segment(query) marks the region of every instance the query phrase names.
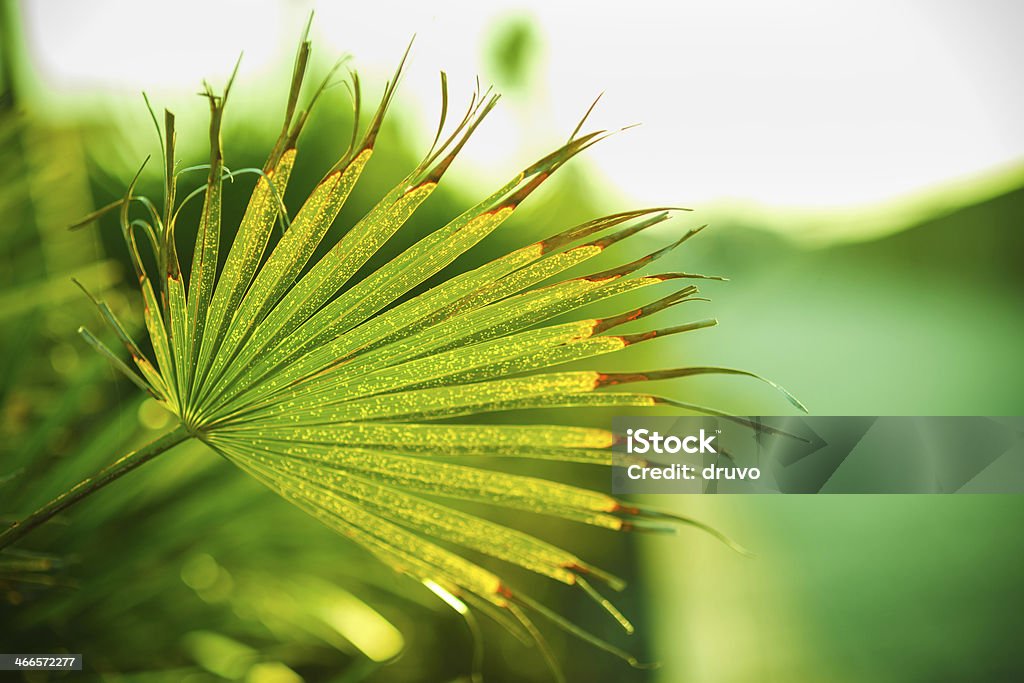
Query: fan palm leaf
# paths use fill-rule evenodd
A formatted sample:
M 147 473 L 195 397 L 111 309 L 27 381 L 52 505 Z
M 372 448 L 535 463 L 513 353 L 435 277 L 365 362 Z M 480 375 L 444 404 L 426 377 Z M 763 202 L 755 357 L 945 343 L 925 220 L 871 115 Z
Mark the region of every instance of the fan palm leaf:
M 569 277 L 609 247 L 667 219 L 671 210 L 659 208 L 613 214 L 558 233 L 411 295 L 505 222 L 523 201 L 569 160 L 609 134 L 576 131 L 567 143 L 511 178 L 497 191 L 429 234 L 361 280 L 352 279 L 434 191 L 452 161 L 498 99 L 479 91 L 452 133 L 444 137 L 448 89 L 442 73 L 443 110 L 435 142 L 423 160 L 314 264 L 309 263 L 367 165 L 399 79 L 400 65 L 363 133 L 359 135 L 359 79 L 351 74 L 356 123 L 349 147 L 290 219 L 282 200 L 298 153 L 297 140 L 326 79 L 304 111 L 297 108 L 311 46 L 304 40 L 298 53 L 281 134 L 262 169 L 221 269 L 221 201 L 226 174 L 219 135 L 231 82 L 221 96 L 206 88 L 211 114 L 208 180 L 200 193 L 203 201 L 189 274 L 181 272 L 175 230 L 178 213 L 174 117 L 166 112 L 162 134 L 166 182 L 163 211 L 134 193 L 134 181 L 116 208 L 138 281 L 152 358 L 146 356 L 108 306 L 96 300 L 103 319 L 129 353 L 127 361 L 84 328 L 84 339 L 176 416 L 181 426 L 73 489 L 36 515 L 0 535 L 0 546 L 8 544 L 57 511 L 185 439 L 197 439 L 309 514 L 365 548 L 387 565 L 424 583 L 451 603 L 477 605 L 515 631 L 539 638 L 527 611 L 542 615 L 605 648 L 630 658 L 554 614 L 469 557 L 467 551 L 486 555 L 584 590 L 630 632 L 632 626 L 587 580 L 594 576 L 619 589 L 622 582 L 552 543 L 453 507 L 447 500 L 477 501 L 621 532 L 655 524 L 666 515 L 570 484 L 481 467 L 496 456 L 610 465 L 616 436 L 607 430 L 553 425 L 455 424 L 446 419 L 508 410 L 566 407 L 649 407 L 674 403 L 645 391 L 606 391 L 610 387 L 708 373 L 751 374 L 727 368 L 693 367 L 634 374 L 557 369 L 565 363 L 589 359 L 656 338 L 715 325 L 712 319 L 622 335 L 616 328 L 698 297 L 694 273 L 641 271 L 700 231 L 621 266 Z M 643 290 L 652 303 L 611 316 L 551 324 L 552 319 L 598 301 Z M 144 266 L 143 244 L 154 253 L 156 271 Z M 287 228 L 272 248 L 272 232 L 279 221 Z

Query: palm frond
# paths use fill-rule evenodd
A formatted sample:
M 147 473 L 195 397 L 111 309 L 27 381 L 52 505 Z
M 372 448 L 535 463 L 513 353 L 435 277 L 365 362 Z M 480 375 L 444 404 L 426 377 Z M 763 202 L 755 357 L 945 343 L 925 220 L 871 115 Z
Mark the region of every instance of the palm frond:
M 355 283 L 352 279 L 409 220 L 437 186 L 456 155 L 498 101 L 495 95 L 477 92 L 451 135 L 443 135 L 448 102 L 447 79 L 442 75 L 443 111 L 435 143 L 421 161 L 314 264 L 309 263 L 366 167 L 403 70 L 399 65 L 366 129 L 359 135 L 360 81 L 350 76 L 356 115 L 351 145 L 291 218 L 282 201 L 298 152 L 297 143 L 310 108 L 297 111 L 309 53 L 305 39 L 298 53 L 281 133 L 261 171 L 220 272 L 218 264 L 224 164 L 219 135 L 231 83 L 220 96 L 208 88 L 211 156 L 189 276 L 179 266 L 175 235 L 177 180 L 174 170 L 174 116 L 164 116 L 165 208 L 133 219 L 134 182 L 119 207 L 121 225 L 138 277 L 153 360 L 145 356 L 107 306 L 96 304 L 130 355 L 132 368 L 86 330 L 85 339 L 177 416 L 186 431 L 290 502 L 370 551 L 383 562 L 442 593 L 477 606 L 531 637 L 537 636 L 529 611 L 630 659 L 509 586 L 505 579 L 468 558 L 470 552 L 486 555 L 580 589 L 630 632 L 630 624 L 585 578 L 595 576 L 619 590 L 621 581 L 542 539 L 449 506 L 448 499 L 480 502 L 619 531 L 641 528 L 665 517 L 597 492 L 555 481 L 481 467 L 493 458 L 520 458 L 609 465 L 616 438 L 610 431 L 577 427 L 447 423 L 450 418 L 529 408 L 657 406 L 672 403 L 653 394 L 607 391 L 620 385 L 710 373 L 754 375 L 726 368 L 694 367 L 630 374 L 556 369 L 562 364 L 598 357 L 651 339 L 710 327 L 714 319 L 619 335 L 614 329 L 700 297 L 692 281 L 715 276 L 675 272 L 639 273 L 698 233 L 700 228 L 634 261 L 581 276 L 565 276 L 618 243 L 666 220 L 674 209 L 655 207 L 595 219 L 509 253 L 417 294 L 412 294 L 505 222 L 523 201 L 570 159 L 608 135 L 606 131 L 581 133 L 583 122 L 566 144 L 512 177 L 505 185 Z M 610 316 L 552 323 L 552 319 L 621 294 L 650 292 L 651 303 Z M 154 249 L 158 273 L 146 270 L 136 235 L 141 229 Z M 271 249 L 273 226 L 282 219 L 288 228 Z

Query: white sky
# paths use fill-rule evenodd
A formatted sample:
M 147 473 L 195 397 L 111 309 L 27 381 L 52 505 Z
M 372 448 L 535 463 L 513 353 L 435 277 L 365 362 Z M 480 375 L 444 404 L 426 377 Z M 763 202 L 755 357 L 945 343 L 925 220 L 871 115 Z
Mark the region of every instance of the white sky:
M 375 93 L 413 33 L 418 34 L 412 64 L 399 94 L 405 104 L 422 113 L 424 141 L 431 137 L 438 106 L 436 71 L 448 70 L 455 103 L 468 96 L 474 77 L 487 71 L 484 49 L 496 18 L 525 13 L 538 23 L 545 52 L 529 99 L 503 103 L 467 151 L 463 163 L 474 175 L 503 180 L 510 170 L 561 142 L 597 93 L 606 93 L 592 123 L 607 128 L 640 121 L 644 125 L 595 149 L 589 159 L 626 195 L 643 202 L 701 204 L 727 199 L 773 207 L 832 208 L 871 205 L 1024 160 L 1024 90 L 1018 67 L 1024 62 L 1019 31 L 1024 24 L 1024 2 L 939 0 L 800 2 L 595 2 L 434 0 L 430 2 L 317 2 L 314 50 L 352 53 Z M 244 48 L 243 72 L 252 84 L 290 58 L 311 4 L 180 0 L 174 3 L 112 1 L 37 0 L 23 3 L 28 42 L 45 90 L 70 96 L 99 88 L 134 94 L 140 90 L 193 93 L 200 78 L 222 79 Z M 275 83 L 273 107 L 276 113 L 283 88 Z

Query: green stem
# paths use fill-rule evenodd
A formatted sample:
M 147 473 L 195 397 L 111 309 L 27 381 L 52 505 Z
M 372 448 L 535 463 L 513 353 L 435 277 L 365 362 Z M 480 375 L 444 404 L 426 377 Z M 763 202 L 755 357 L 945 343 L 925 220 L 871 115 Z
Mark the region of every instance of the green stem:
M 80 482 L 31 514 L 0 532 L 0 550 L 19 540 L 33 530 L 64 510 L 185 440 L 191 436 L 184 426 L 180 426 L 155 440 L 126 455 L 94 475 Z

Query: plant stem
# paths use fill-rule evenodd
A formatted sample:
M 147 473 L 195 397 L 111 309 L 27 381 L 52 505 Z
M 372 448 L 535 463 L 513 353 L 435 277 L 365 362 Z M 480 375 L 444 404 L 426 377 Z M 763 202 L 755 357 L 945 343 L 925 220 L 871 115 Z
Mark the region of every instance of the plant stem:
M 180 426 L 155 440 L 124 456 L 109 466 L 65 491 L 31 514 L 0 532 L 0 550 L 20 539 L 59 513 L 190 437 L 190 434 L 184 426 Z

